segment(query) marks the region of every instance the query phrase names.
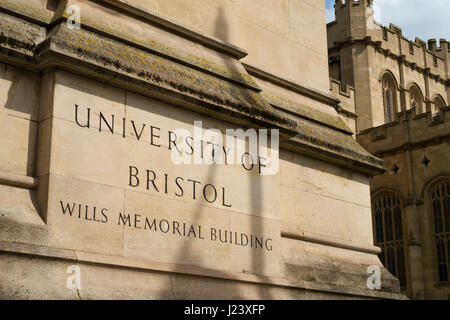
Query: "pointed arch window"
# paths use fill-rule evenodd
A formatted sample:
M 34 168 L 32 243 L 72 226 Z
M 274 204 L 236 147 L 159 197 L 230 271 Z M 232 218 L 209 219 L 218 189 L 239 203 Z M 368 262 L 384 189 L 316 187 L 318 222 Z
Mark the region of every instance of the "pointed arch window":
M 397 84 L 395 79 L 393 75 L 389 72 L 385 72 L 382 78 L 382 88 L 385 124 L 386 123 L 394 121 L 394 116 L 397 111 Z
M 437 259 L 437 269 L 439 281 L 449 281 L 450 273 L 450 180 L 446 180 L 434 186 L 431 190 L 431 198 L 435 230 L 436 249 Z
M 445 107 L 445 102 L 443 98 L 440 96 L 438 94 L 434 100 L 434 112 L 438 112 L 441 109 Z
M 392 120 L 392 94 L 390 90 L 389 89 L 385 89 L 385 111 L 386 122 L 391 122 Z
M 409 93 L 410 91 L 410 94 L 411 108 L 415 110 L 416 114 L 420 114 L 425 112 L 423 105 L 424 105 L 424 101 L 423 96 L 421 91 L 417 85 L 413 84 L 410 88 Z
M 404 250 L 404 242 L 402 222 L 402 216 L 401 203 L 399 197 L 393 192 L 386 191 L 377 195 L 373 200 L 373 205 L 372 212 L 373 212 L 375 245 L 383 249 L 379 256 L 380 260 L 391 273 L 399 279 L 401 286 L 406 286 L 406 272 Z

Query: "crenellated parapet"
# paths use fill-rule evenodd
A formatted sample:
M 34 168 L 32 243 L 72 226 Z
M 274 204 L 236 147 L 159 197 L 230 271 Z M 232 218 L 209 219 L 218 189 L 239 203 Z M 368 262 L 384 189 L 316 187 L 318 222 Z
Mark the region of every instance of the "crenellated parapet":
M 327 24 L 328 40 L 329 70 L 330 78 L 336 79 L 355 88 L 355 112 L 358 116 L 358 130 L 376 127 L 386 122 L 391 122 L 393 117 L 391 113 L 410 109 L 416 106 L 416 113 L 432 111 L 447 105 L 450 98 L 449 88 L 449 71 L 450 61 L 449 44 L 444 38 L 439 41 L 432 39 L 427 42 L 417 37 L 412 41 L 404 36 L 401 28 L 392 23 L 385 27 L 374 20 L 373 1 L 345 1 L 337 0 L 335 4 L 336 21 Z M 388 111 L 386 111 L 386 89 L 388 89 L 390 99 Z M 389 75 L 389 86 L 384 75 Z
M 383 158 L 389 155 L 395 154 L 403 150 L 410 149 L 412 150 L 428 146 L 442 143 L 450 138 L 450 106 L 442 108 L 436 115 L 429 112 L 418 115 L 415 114 L 414 110 L 409 110 L 403 111 L 397 114 L 397 120 L 380 126 L 371 128 L 361 131 L 358 135 L 358 141 L 371 153 Z
M 441 39 L 438 47 L 436 39 L 431 39 L 427 42 L 417 37 L 413 41 L 403 36 L 401 28 L 391 23 L 389 27 L 381 26 L 381 30 L 373 29 L 370 36 L 370 44 L 374 45 L 378 52 L 385 54 L 398 61 L 402 62 L 407 66 L 424 74 L 428 74 L 433 78 L 443 83 L 448 79 L 448 72 L 446 72 L 448 64 L 448 44 L 446 39 Z
M 408 67 L 423 74 L 427 74 L 437 81 L 444 83 L 448 82 L 448 77 L 449 53 L 450 47 L 446 39 L 440 39 L 440 43 L 438 47 L 436 39 L 430 39 L 428 43 L 417 37 L 413 41 L 404 36 L 400 27 L 392 23 L 387 26 L 383 26 L 374 19 L 373 0 L 349 0 L 345 1 L 341 0 L 336 0 L 335 5 L 335 12 L 336 20 L 327 25 L 328 37 L 328 47 L 330 52 L 337 51 L 350 45 L 359 44 L 370 46 L 380 53 L 397 61 L 403 62 Z
M 334 107 L 342 119 L 352 131 L 356 133 L 357 129 L 356 125 L 357 113 L 356 115 L 355 94 L 355 88 L 342 82 L 331 78 L 330 81 L 330 95 L 339 100 L 339 104 Z
M 428 40 L 428 50 L 432 52 L 439 58 L 443 60 L 445 65 L 445 70 L 446 74 L 447 84 L 448 86 L 449 80 L 448 81 L 449 77 L 450 55 L 450 44 L 446 39 L 442 38 L 439 41 L 439 45 L 437 45 L 437 43 L 436 39 L 432 39 Z
M 356 117 L 355 102 L 355 91 L 354 87 L 341 82 L 340 80 L 330 79 L 330 91 L 331 95 L 340 101 L 339 105 L 343 113 L 346 112 L 347 116 L 355 118 Z
M 444 38 L 440 38 L 442 39 L 439 39 L 439 44 L 437 43 L 437 39 L 429 39 L 428 42 L 428 50 L 436 54 L 442 58 L 443 58 L 447 55 L 446 54 L 450 53 L 450 45 L 448 41 Z
M 372 0 L 362 0 L 358 1 L 354 0 L 336 0 L 335 5 L 334 5 L 336 21 L 329 23 L 327 27 L 328 34 L 333 33 L 333 39 L 338 42 L 347 41 L 348 39 L 363 38 L 367 33 L 367 26 L 365 22 L 373 15 L 372 8 Z M 329 42 L 328 47 L 333 46 L 333 44 Z M 351 28 L 347 28 L 348 24 L 352 26 Z
M 335 9 L 340 9 L 344 8 L 348 5 L 351 6 L 362 6 L 360 5 L 372 6 L 373 2 L 373 0 L 336 0 L 335 5 Z

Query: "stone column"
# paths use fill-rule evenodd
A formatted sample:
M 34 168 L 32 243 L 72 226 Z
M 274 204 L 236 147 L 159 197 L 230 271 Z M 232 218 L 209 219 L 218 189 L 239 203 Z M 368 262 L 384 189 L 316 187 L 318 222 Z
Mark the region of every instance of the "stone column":
M 407 245 L 410 276 L 410 285 L 408 288 L 408 296 L 413 299 L 424 299 L 424 283 L 422 250 L 420 238 L 419 223 L 417 203 L 417 198 L 414 181 L 414 170 L 410 142 L 410 119 L 406 118 L 407 124 L 408 144 L 406 149 L 408 177 L 408 197 L 406 203 L 405 210 L 407 225 L 408 240 Z
M 407 252 L 410 259 L 406 259 L 409 263 L 410 278 L 407 295 L 413 299 L 424 299 L 424 282 L 423 269 L 422 248 L 419 240 L 418 219 L 418 211 L 415 202 L 410 198 L 405 209 L 407 224 L 408 239 L 407 244 Z
M 405 111 L 407 107 L 406 100 L 405 80 L 404 73 L 404 65 L 406 60 L 406 56 L 403 53 L 401 42 L 402 38 L 402 33 L 400 29 L 396 29 L 397 33 L 396 34 L 398 42 L 399 56 L 398 60 L 398 64 L 400 79 L 399 89 L 400 95 L 400 101 L 399 110 L 396 111 Z
M 425 91 L 424 104 L 425 102 L 425 110 L 428 111 L 426 112 L 431 111 L 431 103 L 430 96 L 429 81 L 431 69 L 428 67 L 426 67 L 424 73 Z
M 405 55 L 401 55 L 398 61 L 400 78 L 399 93 L 400 91 L 400 107 L 398 111 L 404 111 L 407 109 L 407 105 L 406 100 L 407 102 L 406 96 L 406 92 L 404 76 L 404 63 L 406 59 Z

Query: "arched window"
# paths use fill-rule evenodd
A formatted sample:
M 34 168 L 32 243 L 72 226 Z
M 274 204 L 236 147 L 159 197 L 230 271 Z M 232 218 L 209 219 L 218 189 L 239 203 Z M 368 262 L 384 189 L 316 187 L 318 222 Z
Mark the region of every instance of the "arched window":
M 385 113 L 386 113 L 385 117 L 387 122 L 391 122 L 392 120 L 392 95 L 390 90 L 389 89 L 385 89 Z
M 384 114 L 386 123 L 394 121 L 394 115 L 397 111 L 397 84 L 395 79 L 390 72 L 385 72 L 382 78 L 382 92 L 383 96 Z
M 411 108 L 415 110 L 416 114 L 420 114 L 425 112 L 426 111 L 423 106 L 424 104 L 424 100 L 421 91 L 417 85 L 413 84 L 414 85 L 411 85 L 409 90 L 410 96 Z
M 437 257 L 437 272 L 438 270 L 439 281 L 449 281 L 450 271 L 450 180 L 446 180 L 434 186 L 431 190 L 431 197 L 435 230 L 436 249 Z
M 434 100 L 434 108 L 433 113 L 439 112 L 438 111 L 446 106 L 444 99 L 441 96 L 437 95 Z
M 406 286 L 406 273 L 404 249 L 404 243 L 402 221 L 401 203 L 399 197 L 393 192 L 385 191 L 377 195 L 373 200 L 373 206 L 372 210 L 373 214 L 374 238 L 375 245 L 383 249 L 379 256 L 380 260 L 391 273 L 399 279 L 401 286 Z

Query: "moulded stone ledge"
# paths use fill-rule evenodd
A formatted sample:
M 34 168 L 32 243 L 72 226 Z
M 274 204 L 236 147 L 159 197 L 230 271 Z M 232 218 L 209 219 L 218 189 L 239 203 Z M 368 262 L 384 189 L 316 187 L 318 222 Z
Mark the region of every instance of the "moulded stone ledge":
M 65 269 L 71 264 L 75 264 L 81 267 L 89 265 L 123 272 L 139 271 L 150 274 L 166 274 L 172 276 L 194 277 L 199 281 L 207 281 L 207 279 L 226 280 L 233 284 L 265 286 L 269 285 L 284 290 L 306 290 L 312 295 L 319 295 L 325 293 L 331 295 L 364 299 L 406 299 L 394 288 L 398 280 L 384 276 L 386 281 L 392 281 L 393 287 L 391 291 L 385 291 L 364 289 L 353 286 L 339 285 L 339 283 L 323 283 L 334 276 L 332 270 L 323 269 L 324 275 L 329 274 L 321 280 L 323 281 L 291 278 L 292 272 L 297 275 L 301 274 L 305 275 L 305 272 L 298 272 L 301 266 L 295 266 L 295 270 L 289 271 L 291 264 L 286 264 L 289 278 L 282 278 L 262 276 L 232 272 L 225 272 L 194 266 L 179 264 L 156 263 L 146 259 L 103 255 L 77 251 L 24 244 L 6 242 L 0 241 L 0 254 L 8 257 L 20 255 L 23 259 L 32 258 L 34 264 L 38 263 L 42 264 L 49 259 L 63 263 L 66 267 L 61 270 L 65 273 Z M 346 276 L 350 282 L 354 281 L 358 275 L 349 273 L 348 275 L 342 274 L 338 276 L 341 280 Z M 32 293 L 37 294 L 45 294 L 45 286 L 35 287 Z M 311 270 L 318 274 L 317 266 L 310 266 Z M 85 292 L 95 290 L 95 288 L 84 288 Z M 4 276 L 5 284 L 9 282 L 9 278 Z M 31 282 L 41 283 L 32 277 Z M 286 291 L 282 296 L 289 299 Z M 91 299 L 101 298 L 98 296 L 90 296 Z M 52 284 L 54 288 L 59 288 L 57 284 Z M 24 295 L 16 298 L 26 298 Z M 57 265 L 53 262 L 53 268 Z M 52 292 L 53 298 L 56 293 Z M 0 296 L 5 293 L 0 292 Z
M 297 234 L 286 232 L 282 232 L 282 237 L 290 239 L 299 240 L 315 243 L 327 245 L 334 247 L 337 247 L 357 251 L 374 254 L 378 254 L 382 251 L 379 247 L 373 246 L 365 246 L 356 244 L 349 241 L 337 240 L 335 238 L 322 236 L 303 234 Z

